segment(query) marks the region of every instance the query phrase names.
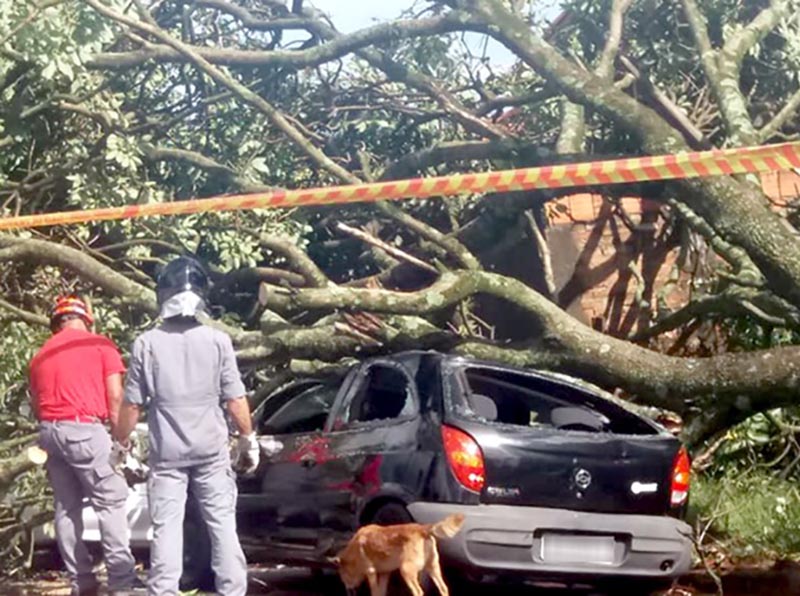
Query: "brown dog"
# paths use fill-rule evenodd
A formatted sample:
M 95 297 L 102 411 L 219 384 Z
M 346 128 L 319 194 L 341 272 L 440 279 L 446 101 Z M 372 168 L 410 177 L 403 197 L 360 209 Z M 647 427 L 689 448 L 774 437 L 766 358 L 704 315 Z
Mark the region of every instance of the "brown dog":
M 424 592 L 419 582 L 419 575 L 424 569 L 428 572 L 442 596 L 450 596 L 442 575 L 437 547 L 436 538 L 451 538 L 459 532 L 464 520 L 464 515 L 454 514 L 435 524 L 422 525 L 414 523 L 388 526 L 368 525 L 359 529 L 344 549 L 332 560 L 339 565 L 339 575 L 349 594 L 353 594 L 366 578 L 369 583 L 371 596 L 385 596 L 390 575 L 394 570 L 398 570 L 413 596 L 423 596 Z

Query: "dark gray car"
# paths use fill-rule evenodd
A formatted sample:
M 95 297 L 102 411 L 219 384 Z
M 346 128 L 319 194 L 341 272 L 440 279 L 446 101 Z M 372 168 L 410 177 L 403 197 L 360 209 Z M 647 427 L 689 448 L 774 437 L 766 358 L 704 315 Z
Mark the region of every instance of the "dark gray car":
M 258 435 L 280 442 L 282 450 L 264 458 L 254 477 L 239 480 L 238 522 L 240 535 L 250 558 L 321 566 L 363 523 L 433 522 L 458 511 L 466 516 L 462 532 L 440 545 L 446 564 L 471 576 L 599 581 L 622 578 L 666 582 L 690 568 L 691 528 L 682 521 L 688 497 L 689 459 L 676 437 L 607 395 L 583 383 L 554 374 L 514 368 L 430 352 L 409 352 L 368 360 L 355 367 L 341 383 L 307 378 L 273 393 L 253 414 Z

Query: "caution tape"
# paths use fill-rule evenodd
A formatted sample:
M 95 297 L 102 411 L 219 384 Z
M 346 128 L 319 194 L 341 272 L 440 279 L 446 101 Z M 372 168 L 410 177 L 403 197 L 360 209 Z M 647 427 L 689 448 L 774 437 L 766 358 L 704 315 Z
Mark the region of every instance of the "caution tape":
M 172 202 L 0 218 L 0 230 L 6 230 L 144 217 L 258 209 L 284 208 L 458 195 L 479 193 L 575 187 L 777 171 L 800 168 L 800 143 L 785 143 L 776 145 L 663 155 L 478 173 L 296 190 L 279 190 L 261 193 L 224 196 Z

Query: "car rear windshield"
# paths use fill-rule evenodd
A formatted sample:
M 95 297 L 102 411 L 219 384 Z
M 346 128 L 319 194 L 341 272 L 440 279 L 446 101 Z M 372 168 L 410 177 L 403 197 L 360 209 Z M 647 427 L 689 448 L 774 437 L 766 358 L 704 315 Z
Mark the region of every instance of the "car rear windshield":
M 451 402 L 457 415 L 486 423 L 537 428 L 551 428 L 564 431 L 605 432 L 619 434 L 647 435 L 658 434 L 657 428 L 638 416 L 602 397 L 566 383 L 540 377 L 536 375 L 488 367 L 470 366 L 459 369 L 452 375 L 449 390 Z

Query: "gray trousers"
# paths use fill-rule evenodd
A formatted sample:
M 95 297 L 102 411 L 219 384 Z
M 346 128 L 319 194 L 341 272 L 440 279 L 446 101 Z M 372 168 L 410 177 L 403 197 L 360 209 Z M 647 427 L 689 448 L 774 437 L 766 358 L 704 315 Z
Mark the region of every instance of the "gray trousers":
M 84 496 L 88 498 L 98 518 L 104 558 L 108 573 L 108 582 L 110 590 L 122 590 L 133 585 L 136 578 L 133 558 L 129 545 L 129 533 L 126 511 L 128 487 L 123 477 L 114 472 L 109 462 L 111 438 L 101 423 L 43 422 L 40 426 L 39 444 L 48 454 L 46 469 L 55 499 L 55 527 L 57 543 L 69 577 L 73 594 L 92 592 L 97 588 L 97 581 L 94 575 L 91 558 L 82 540 L 83 528 L 82 510 Z
M 247 568 L 246 561 L 237 536 L 235 510 L 237 491 L 234 474 L 227 454 L 220 459 L 207 463 L 178 468 L 151 468 L 148 490 L 149 506 L 153 531 L 153 540 L 151 544 L 151 566 L 148 581 L 148 594 L 152 596 L 177 596 L 183 561 L 183 526 L 187 489 L 190 485 L 202 518 L 208 530 L 211 544 L 211 565 L 215 575 L 216 592 L 222 596 L 244 596 L 247 591 Z

